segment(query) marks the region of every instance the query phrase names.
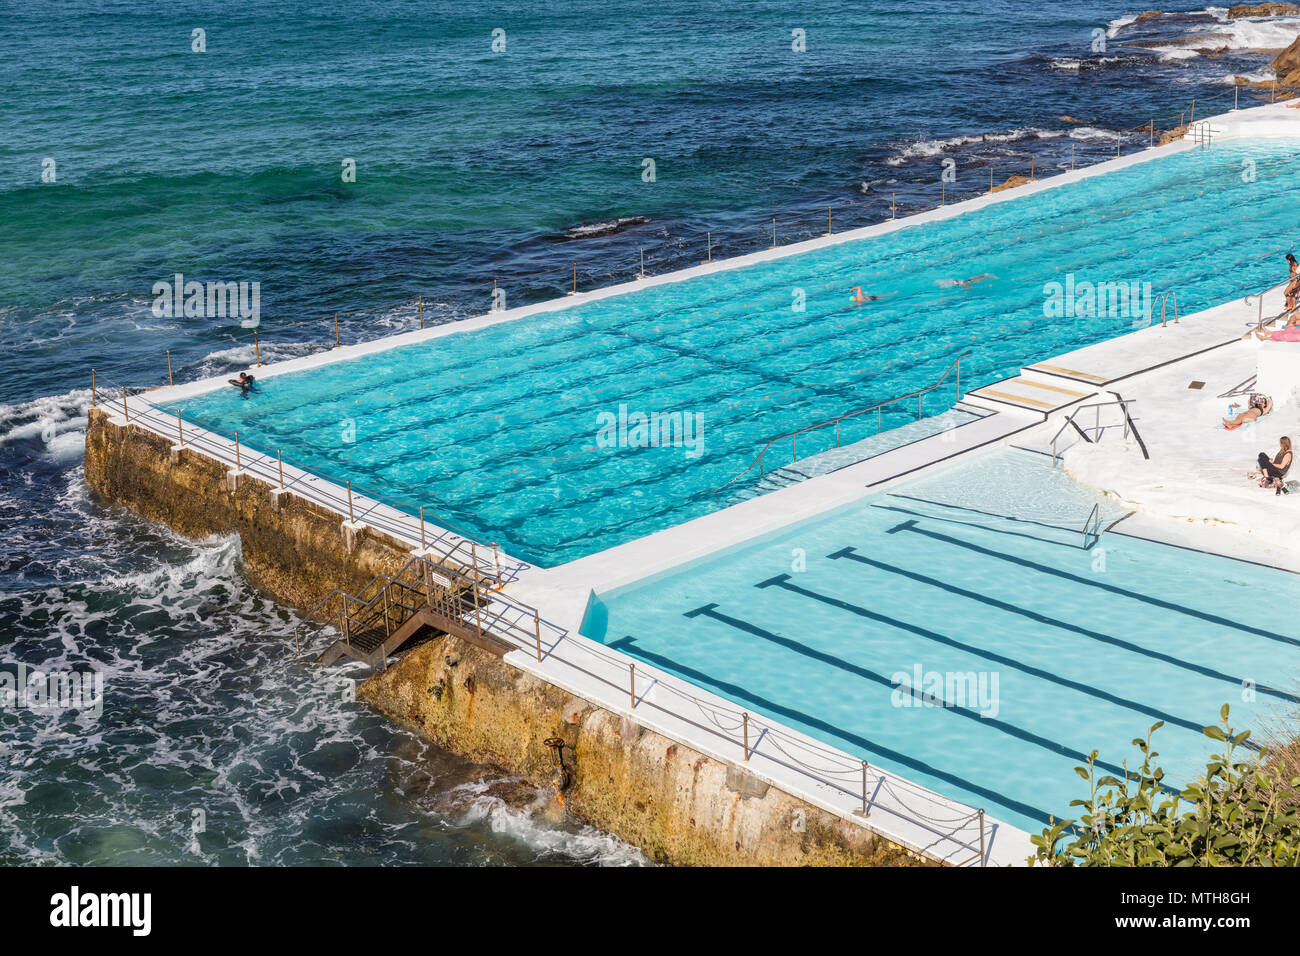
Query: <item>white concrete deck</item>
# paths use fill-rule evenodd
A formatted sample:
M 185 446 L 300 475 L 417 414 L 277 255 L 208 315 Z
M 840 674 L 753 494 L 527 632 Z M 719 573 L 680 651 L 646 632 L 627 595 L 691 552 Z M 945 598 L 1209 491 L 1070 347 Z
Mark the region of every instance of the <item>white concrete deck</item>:
M 1143 434 L 1163 449 L 1217 442 L 1214 460 L 1233 460 L 1232 473 L 1252 466 L 1255 451 L 1277 443 L 1269 430 L 1282 421 L 1262 422 L 1250 443 L 1238 432 L 1230 447 L 1214 435 L 1208 404 L 1193 416 L 1173 393 L 1179 381 L 1200 374 L 1211 396 L 1238 383 L 1222 381 L 1246 368 L 1246 346 L 1235 341 L 1257 314 L 1257 306 L 1240 301 L 1039 363 L 1006 389 L 1025 397 L 1052 391 L 1043 384 L 1062 383 L 1048 407 L 971 397 L 969 403 L 997 412 L 932 437 L 557 568 L 542 569 L 502 556 L 511 571 L 510 595 L 541 609 L 549 635 L 541 662 L 525 648 L 506 656 L 511 663 L 713 757 L 743 766 L 756 776 L 827 811 L 870 826 L 893 841 L 947 862 L 970 864 L 978 856 L 980 831 L 972 810 L 890 774 L 868 769 L 869 819 L 861 820 L 862 769 L 860 760 L 759 715 L 751 715 L 748 761 L 741 751 L 737 705 L 580 636 L 579 631 L 592 590 L 607 590 L 744 542 L 841 505 L 982 448 L 1009 442 L 1043 444 L 1069 411 L 1103 388 L 1123 382 L 1124 397 L 1137 399 Z M 638 289 L 783 257 L 953 216 L 1196 147 L 1181 141 L 1003 192 L 947 206 L 912 217 L 652 278 L 261 367 L 258 376 L 271 377 L 506 322 Z M 1216 141 L 1230 136 L 1300 136 L 1300 112 L 1277 104 L 1210 118 Z M 1117 491 L 1150 502 L 1137 510 L 1157 514 L 1163 510 L 1156 477 L 1108 438 L 1095 446 L 1100 474 L 1134 474 L 1133 485 Z M 988 817 L 984 858 L 992 865 L 1020 865 L 1033 852 L 1026 833 Z M 345 489 L 302 470 L 285 467 L 286 485 L 347 519 Z M 418 545 L 419 527 L 409 516 L 378 501 L 364 498 L 358 524 L 372 523 L 405 542 Z M 175 420 L 138 397 L 128 399 L 131 423 L 175 438 Z M 234 466 L 233 442 L 197 428 L 185 447 Z M 149 397 L 167 403 L 227 385 L 222 377 L 156 390 Z M 276 487 L 275 462 L 264 455 L 245 463 L 241 471 Z M 1250 505 L 1239 514 L 1242 528 L 1277 515 Z M 1138 516 L 1131 527 L 1157 535 L 1161 520 Z M 1069 460 L 1073 474 L 1087 471 L 1085 453 L 1072 449 Z M 433 526 L 430 535 L 463 550 L 466 543 Z M 1227 489 L 1231 476 L 1215 473 L 1212 478 Z M 1193 420 L 1207 423 L 1204 431 L 1189 428 Z M 1264 305 L 1269 315 L 1278 291 Z
M 1293 403 L 1281 405 L 1260 421 L 1229 432 L 1220 426 L 1233 400 L 1244 409 L 1247 396 L 1219 397 L 1254 375 L 1258 343 L 1238 341 L 1226 347 L 1134 377 L 1125 383 L 1124 397 L 1134 397 L 1137 425 L 1152 458 L 1145 460 L 1134 441 L 1124 441 L 1113 427 L 1096 445 L 1072 440 L 1063 457 L 1063 467 L 1073 479 L 1103 492 L 1147 518 L 1163 518 L 1216 529 L 1249 540 L 1249 547 L 1232 549 L 1219 533 L 1217 544 L 1203 540 L 1197 546 L 1203 550 L 1233 549 L 1238 557 L 1294 570 L 1300 569 L 1300 494 L 1278 496 L 1245 476 L 1256 468 L 1257 453 L 1276 454 L 1281 434 L 1300 441 L 1300 414 Z M 1193 381 L 1205 382 L 1201 389 L 1188 388 Z

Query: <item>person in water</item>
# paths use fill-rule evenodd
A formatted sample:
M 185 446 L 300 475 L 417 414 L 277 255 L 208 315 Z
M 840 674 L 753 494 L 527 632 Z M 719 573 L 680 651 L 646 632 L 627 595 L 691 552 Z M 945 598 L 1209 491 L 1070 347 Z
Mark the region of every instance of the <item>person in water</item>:
M 1250 473 L 1249 477 L 1259 477 L 1261 486 L 1276 488 L 1275 495 L 1287 493 L 1284 481 L 1293 459 L 1292 444 L 1289 436 L 1282 436 L 1280 440 L 1280 448 L 1276 455 L 1270 460 L 1266 453 L 1260 451 L 1257 461 L 1259 468 L 1256 472 Z
M 938 280 L 938 285 L 942 288 L 949 288 L 959 286 L 964 288 L 996 278 L 993 274 L 983 273 L 963 280 L 949 279 Z
M 862 290 L 862 286 L 855 286 L 850 291 L 854 293 L 853 300 L 854 304 L 860 305 L 879 300 L 884 299 L 896 294 L 896 291 L 887 294 L 879 295 L 865 295 Z
M 246 372 L 241 372 L 238 378 L 230 380 L 230 384 L 241 389 L 245 393 L 251 390 L 255 381 L 254 376 Z
M 1257 393 L 1251 393 L 1248 408 L 1233 419 L 1223 418 L 1224 428 L 1230 430 L 1237 428 L 1246 423 L 1256 421 L 1271 412 L 1273 405 L 1270 397 Z

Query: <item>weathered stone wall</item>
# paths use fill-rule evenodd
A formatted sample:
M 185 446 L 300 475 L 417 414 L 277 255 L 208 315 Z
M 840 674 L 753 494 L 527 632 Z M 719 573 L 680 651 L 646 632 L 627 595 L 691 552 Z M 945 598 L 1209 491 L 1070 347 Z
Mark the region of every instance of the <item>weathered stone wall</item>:
M 201 454 L 184 450 L 173 458 L 171 441 L 136 426 L 115 427 L 103 409 L 91 409 L 85 451 L 85 477 L 91 490 L 105 500 L 124 505 L 191 538 L 235 532 L 241 537 L 244 568 L 253 583 L 286 605 L 309 610 L 335 587 L 357 592 L 379 573 L 395 573 L 410 556 L 397 541 L 367 529 L 359 534 L 351 553 L 345 546 L 340 517 L 296 496 L 286 495 L 276 508 L 269 485 L 245 477 L 235 491 L 227 490 L 225 466 Z
M 557 790 L 556 800 L 579 818 L 642 848 L 653 861 L 695 865 L 877 865 L 915 862 L 904 851 L 848 821 L 818 809 L 758 780 L 740 767 L 720 762 L 551 685 L 457 638 L 446 636 L 422 645 L 365 683 L 358 694 L 379 710 L 406 723 L 440 746 L 475 760 L 508 768 L 540 786 Z M 556 787 L 556 750 L 545 742 L 558 737 L 568 787 Z
M 495 656 L 448 635 L 421 645 L 363 685 L 358 695 L 377 709 L 413 727 L 449 751 L 521 775 L 539 787 L 552 789 L 564 810 L 643 849 L 653 860 L 684 865 L 896 864 L 917 862 L 906 852 L 862 828 L 764 784 L 739 767 L 714 760 L 662 736 L 623 722 L 618 716 L 512 666 Z M 252 582 L 284 604 L 309 609 L 335 588 L 360 591 L 377 573 L 395 573 L 408 557 L 401 543 L 364 531 L 350 552 L 345 546 L 339 516 L 290 495 L 277 505 L 267 484 L 249 478 L 230 491 L 225 466 L 192 451 L 173 454 L 171 441 L 136 426 L 118 427 L 103 410 L 90 410 L 85 457 L 85 478 L 94 493 L 193 538 L 235 532 L 241 537 L 243 564 Z M 555 751 L 545 741 L 559 737 L 567 781 L 557 780 Z

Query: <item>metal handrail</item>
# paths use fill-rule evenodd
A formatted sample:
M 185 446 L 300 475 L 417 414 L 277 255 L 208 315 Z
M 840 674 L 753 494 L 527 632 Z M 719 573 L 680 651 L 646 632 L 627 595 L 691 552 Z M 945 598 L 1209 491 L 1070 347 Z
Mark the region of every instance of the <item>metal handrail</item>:
M 1280 283 L 1261 292 L 1246 295 L 1243 299 L 1244 304 L 1249 305 L 1252 298 L 1256 300 L 1258 305 L 1258 312 L 1255 330 L 1261 330 L 1266 326 L 1290 315 L 1292 311 L 1284 307 L 1282 311 L 1266 319 L 1263 316 L 1263 297 L 1265 291 L 1270 291 L 1275 288 L 1283 288 L 1289 284 L 1290 280 L 1284 283 Z M 1247 337 L 1251 334 L 1247 332 Z
M 343 499 L 322 490 L 320 494 L 340 500 L 336 511 L 353 519 L 350 501 L 353 490 L 374 503 L 361 512 L 362 519 L 382 503 L 397 512 L 418 508 L 419 515 L 411 515 L 414 531 L 400 519 L 395 523 L 401 533 L 419 541 L 421 550 L 439 553 L 447 559 L 459 559 L 482 573 L 494 576 L 499 587 L 503 580 L 498 543 L 478 541 L 439 514 L 435 523 L 423 520 L 423 507 L 391 499 L 290 459 L 282 459 L 282 455 L 240 435 L 235 441 L 246 452 L 255 452 L 266 460 L 260 462 L 255 455 L 246 455 L 241 459 L 237 451 L 233 455 L 217 441 L 230 442 L 232 437 L 208 423 L 191 418 L 185 420 L 186 431 L 178 433 L 180 427 L 172 416 L 136 392 L 129 396 L 134 407 L 128 414 L 122 406 L 118 410 L 130 424 L 143 425 L 158 434 L 180 440 L 183 447 L 258 477 L 281 490 L 289 490 L 301 497 L 307 497 L 295 480 L 284 484 L 282 465 L 287 462 L 307 476 L 322 479 L 340 490 L 347 485 L 349 505 L 344 509 Z M 121 386 L 122 398 L 112 397 L 112 403 L 123 406 L 129 390 Z M 391 534 L 393 521 L 376 525 L 376 529 Z M 426 533 L 430 526 L 440 532 L 431 537 Z M 313 499 L 318 503 L 331 506 L 330 502 Z M 101 381 L 95 388 L 105 388 Z
M 421 555 L 411 557 L 394 575 L 378 574 L 360 591 L 364 594 L 377 584 L 385 582 L 368 600 L 340 589 L 334 589 L 313 608 L 295 630 L 295 649 L 298 654 L 311 642 L 301 640 L 302 628 L 314 618 L 336 597 L 341 599 L 341 607 L 321 621 L 327 626 L 340 617 L 344 639 L 349 640 L 351 627 L 346 613 L 355 605 L 360 621 L 372 620 L 382 612 L 386 629 L 390 620 L 391 608 L 390 598 L 395 587 L 415 592 L 427 598 L 432 587 L 431 576 L 436 575 L 442 588 L 450 594 L 473 593 L 476 632 L 484 633 L 486 624 L 499 625 L 492 633 L 513 643 L 520 649 L 534 649 L 541 660 L 541 627 L 544 622 L 548 630 L 560 635 L 561 629 L 541 619 L 538 609 L 485 586 L 483 581 L 450 566 Z M 507 617 L 506 610 L 514 610 L 534 626 L 529 634 L 518 622 Z M 413 568 L 417 570 L 416 585 L 404 580 Z M 495 605 L 499 609 L 489 611 Z
M 716 490 L 721 490 L 738 481 L 757 466 L 760 479 L 765 475 L 762 465 L 764 455 L 774 444 L 789 439 L 792 443 L 792 464 L 798 461 L 797 448 L 797 437 L 802 434 L 822 428 L 832 424 L 836 425 L 836 448 L 841 447 L 839 422 L 874 410 L 878 412 L 877 435 L 882 431 L 881 411 L 887 406 L 913 398 L 918 400 L 918 422 L 921 418 L 921 401 L 924 395 L 939 388 L 951 373 L 956 370 L 957 391 L 958 401 L 961 397 L 960 378 L 960 364 L 962 359 L 970 356 L 973 352 L 967 351 L 958 355 L 937 381 L 932 385 L 805 427 L 770 440 L 760 451 L 755 460 L 742 472 Z
M 1056 444 L 1067 427 L 1073 427 L 1087 443 L 1094 443 L 1100 440 L 1104 427 L 1100 422 L 1100 408 L 1119 405 L 1123 416 L 1124 436 L 1127 439 L 1131 431 L 1137 441 L 1145 459 L 1149 460 L 1150 456 L 1136 428 L 1135 422 L 1128 409 L 1129 405 L 1134 404 L 1136 400 L 1118 398 L 1114 401 L 1092 403 L 1078 407 L 1068 416 L 1052 439 L 1052 455 L 1054 467 L 1060 462 Z M 1094 409 L 1095 416 L 1093 428 L 1095 437 L 1090 438 L 1085 430 L 1075 419 L 1082 412 L 1089 408 Z
M 1091 512 L 1085 521 L 1083 529 L 1083 550 L 1090 550 L 1100 539 L 1100 528 L 1101 522 L 1100 503 L 1095 503 Z M 1092 539 L 1091 545 L 1089 541 L 1090 535 Z
M 1166 314 L 1167 300 L 1172 296 L 1174 314 L 1173 323 L 1179 324 L 1178 302 L 1176 291 L 1171 290 L 1167 292 L 1161 293 L 1156 296 L 1160 304 L 1160 321 L 1161 327 L 1166 327 Z M 1148 328 L 1152 324 L 1154 316 L 1154 306 L 1148 316 Z
M 747 762 L 758 752 L 759 742 L 767 742 L 765 757 L 812 780 L 829 790 L 861 800 L 862 810 L 852 812 L 866 819 L 880 806 L 873 794 L 882 787 L 893 795 L 898 806 L 887 808 L 888 812 L 926 828 L 945 841 L 974 854 L 956 861 L 955 866 L 986 865 L 988 849 L 984 811 L 950 800 L 945 801 L 956 817 L 935 818 L 909 805 L 893 789 L 894 785 L 918 795 L 939 796 L 879 767 L 871 766 L 876 780 L 868 781 L 868 761 L 853 760 L 851 767 L 837 763 L 844 755 L 833 749 L 789 736 L 787 732 L 765 725 L 746 711 L 732 711 L 692 694 L 689 687 L 664 683 L 662 677 L 651 676 L 643 687 L 664 691 L 661 696 L 636 688 L 636 665 L 632 663 L 623 684 L 601 665 L 625 666 L 622 653 L 605 654 L 600 644 L 565 644 L 569 650 L 595 659 L 580 661 L 570 654 L 556 652 L 568 631 L 541 619 L 537 610 L 498 591 L 477 590 L 473 605 L 465 600 L 466 592 L 452 589 L 461 581 L 473 589 L 477 583 L 456 570 L 419 556 L 411 558 L 396 575 L 377 575 L 363 592 L 378 581 L 388 582 L 363 605 L 377 605 L 393 586 L 413 587 L 404 580 L 411 568 L 439 574 L 453 588 L 444 590 L 450 597 L 438 599 L 437 609 L 457 615 L 480 634 L 489 634 L 520 650 L 536 652 L 539 663 L 543 658 L 542 626 L 549 630 L 544 657 L 556 660 L 616 692 L 626 695 L 631 713 L 648 708 L 674 718 L 741 750 Z M 349 636 L 346 599 L 342 608 L 330 616 L 325 623 L 341 616 L 345 639 Z M 525 626 L 506 619 L 507 610 L 523 613 Z M 355 596 L 337 589 L 317 606 L 317 610 L 337 594 L 358 602 Z M 657 697 L 670 696 L 681 700 L 677 707 Z M 491 604 L 482 606 L 477 598 L 486 596 Z M 426 594 L 433 594 L 429 581 L 425 578 Z M 312 641 L 297 643 L 299 652 Z M 603 701 L 599 706 L 618 709 Z

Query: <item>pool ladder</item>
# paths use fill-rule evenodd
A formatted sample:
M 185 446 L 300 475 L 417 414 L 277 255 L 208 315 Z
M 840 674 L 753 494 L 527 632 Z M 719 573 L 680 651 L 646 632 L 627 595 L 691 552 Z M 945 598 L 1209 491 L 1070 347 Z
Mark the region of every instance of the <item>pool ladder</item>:
M 1102 532 L 1102 518 L 1099 504 L 1095 504 L 1084 524 L 1083 531 L 1083 550 L 1090 550 L 1099 542 Z
M 1173 304 L 1173 324 L 1179 324 L 1179 316 L 1177 295 L 1175 291 L 1169 291 L 1155 295 L 1155 300 L 1159 302 L 1160 310 L 1160 327 L 1166 327 L 1167 321 L 1167 308 L 1168 300 L 1172 298 Z M 1153 302 L 1148 318 L 1148 327 L 1153 324 L 1155 311 Z

